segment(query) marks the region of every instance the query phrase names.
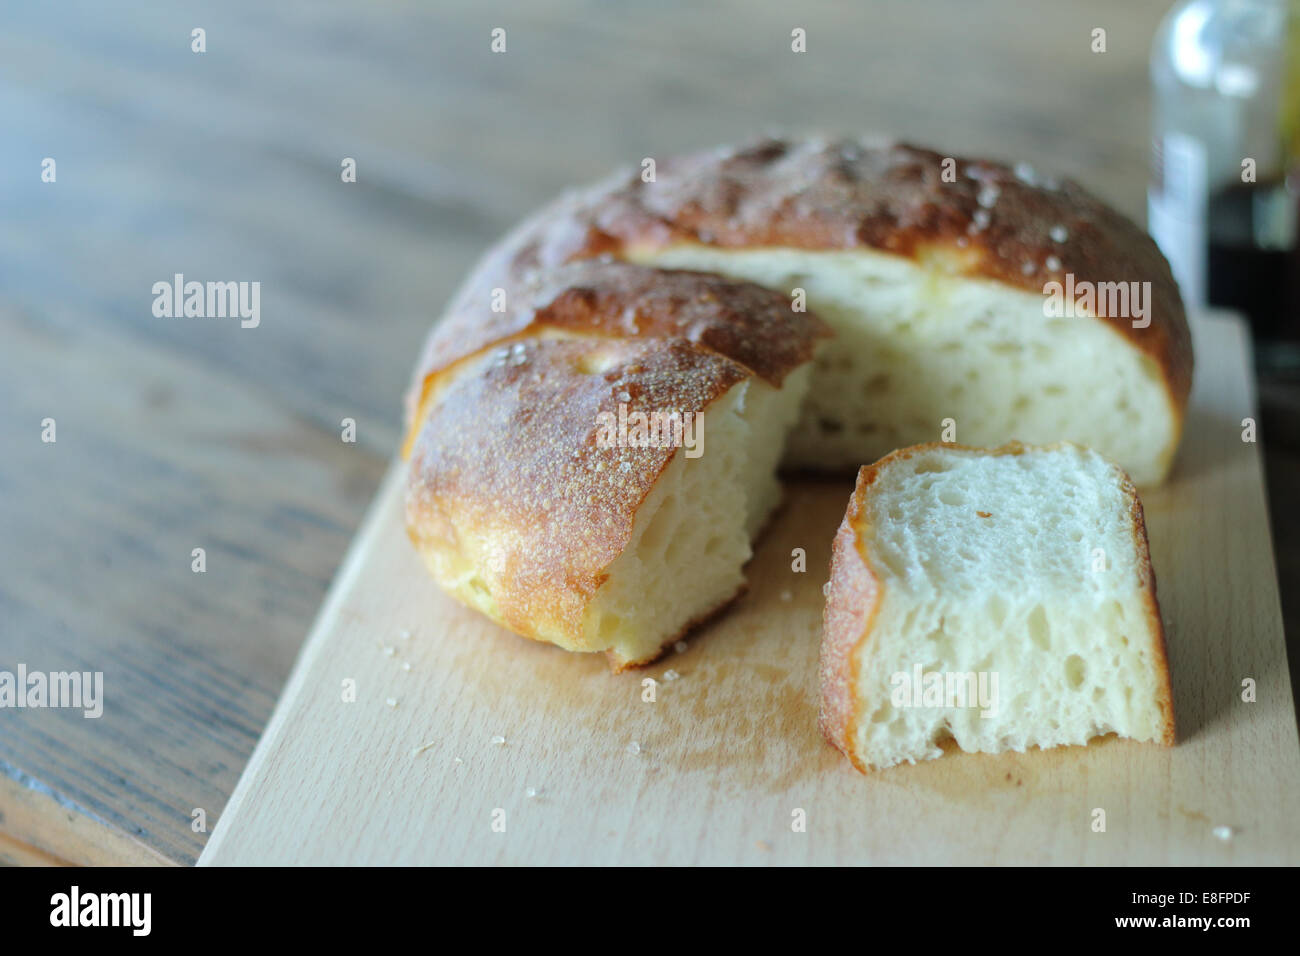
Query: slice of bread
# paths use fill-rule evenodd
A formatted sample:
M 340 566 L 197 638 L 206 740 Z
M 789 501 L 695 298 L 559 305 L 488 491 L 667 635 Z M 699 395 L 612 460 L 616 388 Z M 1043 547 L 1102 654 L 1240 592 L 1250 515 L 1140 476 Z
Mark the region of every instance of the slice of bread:
M 406 504 L 407 532 L 436 580 L 456 598 L 524 636 L 576 651 L 605 652 L 614 670 L 650 661 L 687 629 L 726 605 L 743 590 L 752 541 L 781 499 L 776 464 L 807 392 L 815 346 L 828 332 L 812 314 L 792 312 L 785 298 L 749 284 L 694 273 L 654 270 L 619 262 L 588 262 L 561 269 L 504 313 L 485 312 L 484 324 L 493 327 L 484 346 L 438 373 L 415 398 L 422 427 L 411 438 Z
M 934 443 L 898 450 L 862 470 L 834 543 L 821 652 L 821 727 L 826 737 L 862 771 L 941 756 L 947 739 L 966 751 L 993 752 L 1079 743 L 1106 733 L 1173 745 L 1174 727 L 1169 670 L 1140 500 L 1128 475 L 1093 451 L 1067 443 L 1036 447 L 1014 443 L 992 450 Z
M 740 594 L 746 585 L 742 569 L 752 555 L 751 544 L 781 500 L 781 489 L 775 473 L 778 456 L 808 388 L 809 366 L 790 374 L 779 390 L 753 378 L 739 383 L 705 409 L 701 434 L 707 437 L 705 453 L 696 459 L 677 452 L 637 511 L 632 533 L 621 555 L 606 569 L 607 578 L 585 616 L 582 649 L 604 649 L 616 671 L 657 658 L 662 648 Z

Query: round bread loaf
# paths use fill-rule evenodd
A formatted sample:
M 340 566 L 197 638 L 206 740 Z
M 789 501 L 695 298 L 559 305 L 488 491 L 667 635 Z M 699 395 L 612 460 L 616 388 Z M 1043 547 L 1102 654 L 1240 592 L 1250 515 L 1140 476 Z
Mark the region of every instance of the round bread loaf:
M 973 445 L 1069 440 L 1095 449 L 1124 467 L 1140 486 L 1164 480 L 1177 446 L 1193 372 L 1189 331 L 1168 264 L 1142 230 L 1076 185 L 988 161 L 958 159 L 898 143 L 768 139 L 750 145 L 662 161 L 562 197 L 524 222 L 483 257 L 424 346 L 407 399 L 408 529 L 436 577 L 450 592 L 521 634 L 581 650 L 605 650 L 617 666 L 646 661 L 684 629 L 740 592 L 751 536 L 779 498 L 774 466 L 848 473 L 896 448 L 941 438 Z M 617 413 L 624 393 L 639 411 L 702 415 L 719 439 L 697 460 L 680 448 L 599 448 L 600 415 Z

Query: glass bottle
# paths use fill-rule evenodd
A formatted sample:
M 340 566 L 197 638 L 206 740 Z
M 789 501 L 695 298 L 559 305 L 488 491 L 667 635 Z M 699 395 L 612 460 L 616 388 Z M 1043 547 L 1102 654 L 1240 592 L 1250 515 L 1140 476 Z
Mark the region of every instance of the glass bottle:
M 1300 157 L 1287 140 L 1297 135 L 1296 109 L 1300 107 L 1300 74 L 1295 65 L 1299 0 L 1182 0 L 1166 15 L 1152 43 L 1151 70 L 1153 86 L 1152 177 L 1148 195 L 1148 228 L 1170 262 L 1189 310 L 1218 305 L 1245 313 L 1251 323 L 1261 364 L 1292 364 L 1300 353 L 1300 265 L 1296 241 L 1297 201 L 1296 178 L 1288 166 Z

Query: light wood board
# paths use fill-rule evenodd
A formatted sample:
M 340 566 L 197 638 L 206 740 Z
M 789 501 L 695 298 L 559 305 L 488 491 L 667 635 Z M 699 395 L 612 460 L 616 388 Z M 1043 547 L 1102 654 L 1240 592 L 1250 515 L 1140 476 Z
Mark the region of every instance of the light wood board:
M 952 753 L 939 760 L 862 776 L 821 740 L 816 729 L 816 662 L 829 544 L 851 490 L 851 480 L 795 484 L 750 567 L 751 592 L 731 612 L 654 666 L 614 677 L 600 656 L 574 655 L 513 636 L 444 597 L 427 577 L 402 532 L 400 470 L 390 473 L 313 629 L 275 713 L 202 856 L 200 864 L 881 863 L 1070 864 L 1300 863 L 1300 757 L 1257 446 L 1243 441 L 1241 419 L 1254 415 L 1246 331 L 1237 322 L 1212 318 L 1196 325 L 1198 369 L 1184 443 L 1171 482 L 1143 496 L 1167 629 L 1180 741 L 1173 750 L 1108 737 L 1085 746 L 994 756 Z M 808 573 L 793 573 L 789 555 L 795 546 L 807 549 Z M 1241 701 L 1242 679 L 1257 681 L 1257 702 Z M 646 677 L 658 680 L 656 702 L 642 701 Z M 346 679 L 356 680 L 357 701 L 342 701 Z M 1105 811 L 1105 832 L 1093 831 L 1097 808 Z

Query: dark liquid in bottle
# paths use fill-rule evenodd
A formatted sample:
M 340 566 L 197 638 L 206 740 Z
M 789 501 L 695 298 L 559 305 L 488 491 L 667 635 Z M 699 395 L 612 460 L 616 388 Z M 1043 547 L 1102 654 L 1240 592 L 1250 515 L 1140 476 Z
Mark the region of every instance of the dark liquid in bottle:
M 1300 251 L 1292 237 L 1289 248 L 1271 248 L 1261 243 L 1259 237 L 1267 225 L 1261 221 L 1272 202 L 1295 202 L 1280 181 L 1251 184 L 1234 184 L 1212 195 L 1209 206 L 1208 299 L 1211 305 L 1238 310 L 1247 316 L 1259 343 L 1300 341 Z

